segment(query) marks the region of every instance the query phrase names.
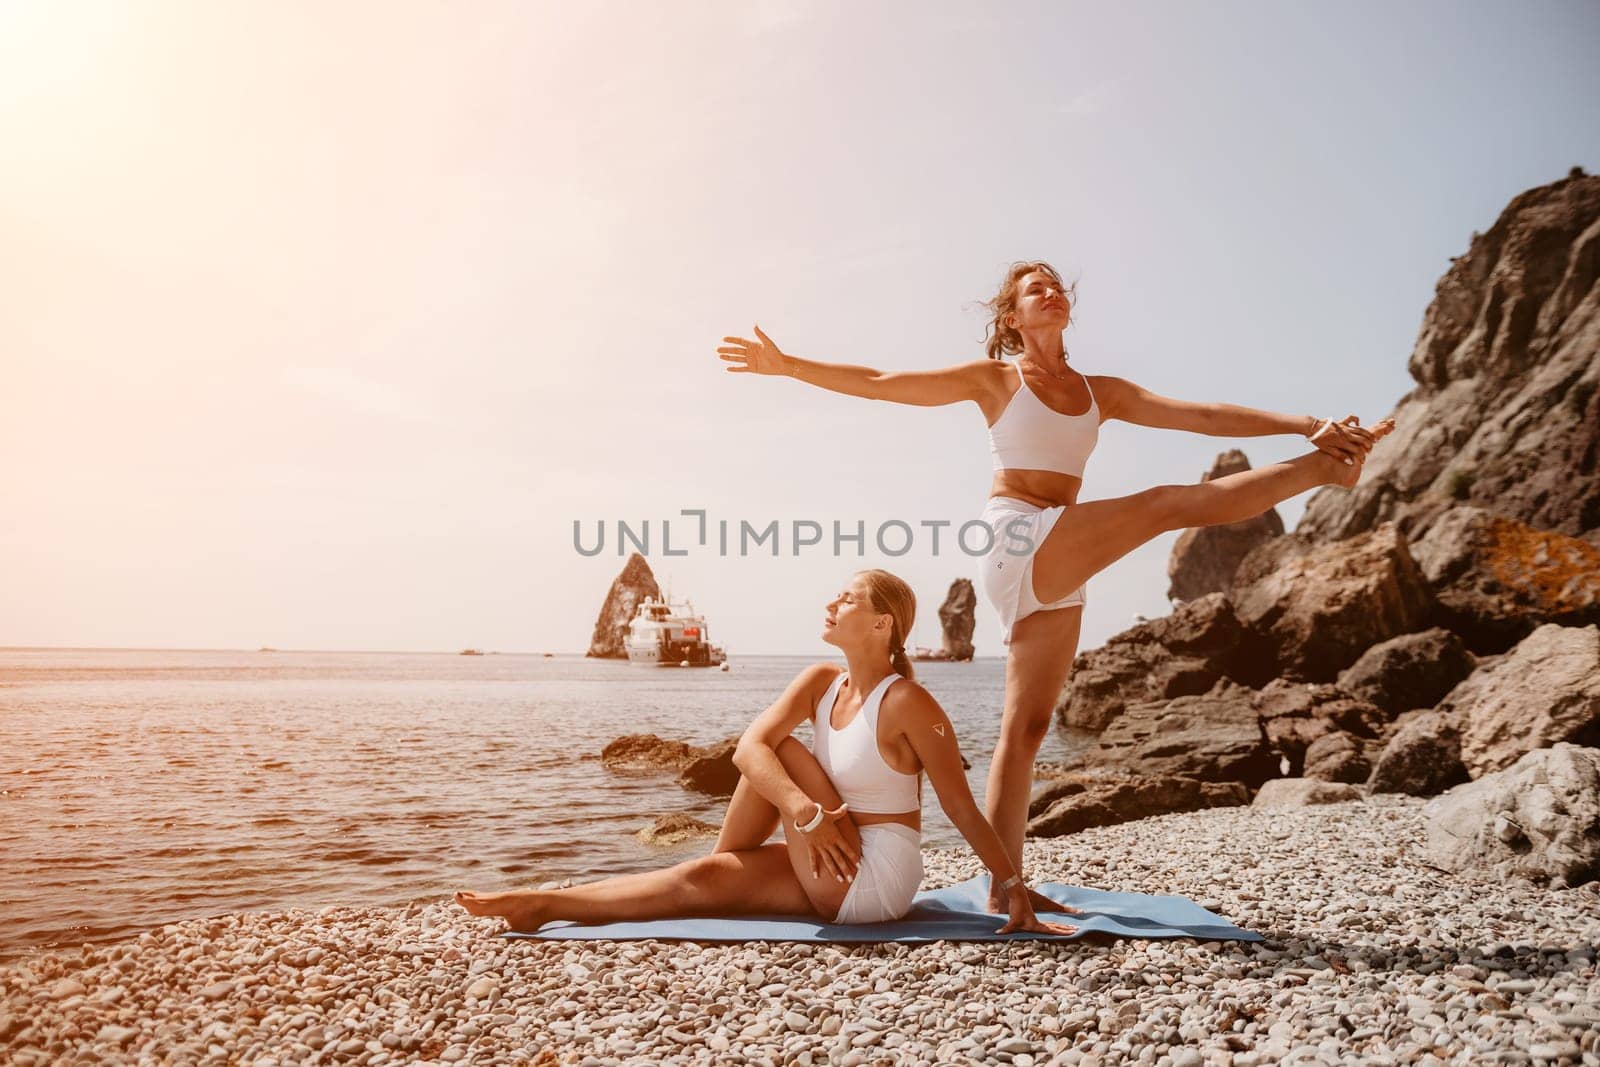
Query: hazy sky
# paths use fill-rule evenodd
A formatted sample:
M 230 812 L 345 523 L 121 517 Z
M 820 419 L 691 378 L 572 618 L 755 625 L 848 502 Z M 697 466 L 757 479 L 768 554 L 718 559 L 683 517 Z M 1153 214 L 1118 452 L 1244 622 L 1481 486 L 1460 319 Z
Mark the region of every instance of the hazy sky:
M 1518 191 L 1600 163 L 1600 6 L 1590 2 L 1349 4 L 511 3 L 0 3 L 0 644 L 581 651 L 616 570 L 614 520 L 652 521 L 652 566 L 700 608 L 732 652 L 817 652 L 822 606 L 854 568 L 883 564 L 911 579 L 923 604 L 915 641 L 935 644 L 943 591 L 977 564 L 917 524 L 974 518 L 991 477 L 982 417 L 972 404 L 932 410 L 871 403 L 777 379 L 725 374 L 713 351 L 721 336 L 760 325 L 796 354 L 897 369 L 981 358 L 982 309 L 1010 260 L 1043 257 L 1080 280 L 1078 318 L 1067 337 L 1075 366 L 1181 397 L 1377 419 L 1410 387 L 1404 364 L 1437 278 Z M 1230 441 L 1110 425 L 1088 468 L 1084 500 L 1195 478 Z M 1163 614 L 1169 535 L 1090 583 L 1085 648 L 1125 627 L 1133 613 Z M 715 522 L 783 523 L 782 556 L 718 557 Z M 660 520 L 703 507 L 712 543 L 680 558 L 659 555 Z M 877 525 L 895 518 L 918 533 L 910 554 L 888 559 L 870 543 Z M 607 552 L 588 559 L 573 549 L 573 521 L 608 524 Z M 832 554 L 831 522 L 868 528 L 867 556 Z M 1299 452 L 1294 438 L 1240 442 L 1258 464 Z M 828 540 L 792 555 L 792 521 L 821 522 Z M 979 654 L 1000 652 L 994 613 L 980 605 Z

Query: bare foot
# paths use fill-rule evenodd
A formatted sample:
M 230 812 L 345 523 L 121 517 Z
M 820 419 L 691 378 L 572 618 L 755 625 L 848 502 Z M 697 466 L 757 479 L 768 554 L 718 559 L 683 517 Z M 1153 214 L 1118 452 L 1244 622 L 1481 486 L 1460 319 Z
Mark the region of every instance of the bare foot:
M 547 894 L 537 890 L 517 890 L 497 893 L 478 893 L 459 891 L 454 894 L 455 901 L 475 916 L 498 916 L 506 919 L 511 929 L 520 932 L 533 932 L 549 920 L 543 899 Z
M 1044 912 L 1082 915 L 1082 911 L 1064 903 L 1052 899 L 1030 888 L 1028 892 L 1031 906 L 1036 913 Z M 1003 895 L 997 896 L 991 887 L 987 908 L 991 914 L 1009 914 L 1009 906 Z
M 1335 484 L 1347 489 L 1352 489 L 1358 484 L 1364 465 L 1364 459 L 1349 463 L 1342 462 L 1324 454 L 1330 474 L 1329 484 Z M 1394 419 L 1386 418 L 1368 429 L 1376 441 L 1380 441 L 1395 429 Z

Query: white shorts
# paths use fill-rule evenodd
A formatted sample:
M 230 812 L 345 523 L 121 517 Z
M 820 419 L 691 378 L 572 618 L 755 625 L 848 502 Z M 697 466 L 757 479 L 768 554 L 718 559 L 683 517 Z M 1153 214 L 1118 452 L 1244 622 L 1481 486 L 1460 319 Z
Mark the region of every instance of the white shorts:
M 891 921 L 900 918 L 910 909 L 924 873 L 921 852 L 919 831 L 898 823 L 868 824 L 860 827 L 862 855 L 855 877 L 841 904 L 836 920 L 840 923 L 859 924 Z
M 1084 605 L 1086 601 L 1086 586 L 1082 586 L 1065 597 L 1047 604 L 1038 601 L 1033 588 L 1033 556 L 1065 509 L 1063 505 L 1044 508 L 1013 498 L 991 497 L 979 517 L 993 533 L 993 542 L 983 561 L 982 581 L 985 593 L 1000 617 L 1003 644 L 1010 645 L 1013 625 L 1035 612 Z

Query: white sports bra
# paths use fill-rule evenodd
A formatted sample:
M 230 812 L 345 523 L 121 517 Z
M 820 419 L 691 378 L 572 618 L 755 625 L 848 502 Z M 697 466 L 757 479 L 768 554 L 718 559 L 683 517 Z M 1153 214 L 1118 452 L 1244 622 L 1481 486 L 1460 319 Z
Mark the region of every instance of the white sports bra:
M 1097 443 L 1100 418 L 1096 401 L 1085 376 L 1084 383 L 1091 403 L 1086 411 L 1077 415 L 1066 415 L 1049 407 L 1035 394 L 1018 368 L 1020 385 L 989 431 L 994 469 L 1031 469 L 1066 474 L 1081 478 L 1088 458 Z
M 843 800 L 852 811 L 870 814 L 902 814 L 920 811 L 920 774 L 904 774 L 889 766 L 880 753 L 877 740 L 878 711 L 883 695 L 893 682 L 903 676 L 890 672 L 866 698 L 858 714 L 843 729 L 835 730 L 831 725 L 832 712 L 840 689 L 847 676 L 842 670 L 836 677 L 815 709 L 813 753 Z

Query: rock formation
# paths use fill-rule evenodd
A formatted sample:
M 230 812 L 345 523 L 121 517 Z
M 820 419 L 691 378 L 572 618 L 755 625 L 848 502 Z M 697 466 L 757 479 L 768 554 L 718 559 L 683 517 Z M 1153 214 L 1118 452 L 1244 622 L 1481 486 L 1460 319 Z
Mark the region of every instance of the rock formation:
M 670 847 L 692 840 L 717 838 L 721 828 L 682 813 L 674 813 L 657 817 L 651 825 L 636 832 L 635 837 L 645 844 L 660 847 Z
M 1432 707 L 1474 669 L 1474 658 L 1455 634 L 1441 627 L 1403 635 L 1370 647 L 1353 665 L 1338 675 L 1338 687 L 1350 695 L 1370 702 L 1392 717 L 1412 709 Z
M 1252 802 L 1252 807 L 1259 809 L 1292 808 L 1349 801 L 1359 799 L 1362 795 L 1360 790 L 1351 785 L 1303 778 L 1284 778 L 1270 781 L 1264 784 Z
M 1528 751 L 1564 741 L 1600 746 L 1600 627 L 1572 628 L 1549 624 L 1538 629 L 1499 661 L 1481 668 L 1449 693 L 1440 707 L 1459 725 L 1462 762 L 1474 779 L 1510 766 Z
M 1110 825 L 1163 814 L 1214 807 L 1243 805 L 1249 802 L 1249 793 L 1243 784 L 1236 782 L 1209 782 L 1186 776 L 1150 777 L 1133 775 L 1077 779 L 1067 788 L 1057 787 L 1044 803 L 1031 810 L 1026 832 L 1033 837 L 1061 836 L 1096 826 Z
M 1490 880 L 1518 877 L 1565 887 L 1600 879 L 1600 750 L 1565 743 L 1527 753 L 1509 768 L 1455 789 L 1430 801 L 1423 811 L 1428 824 L 1427 850 L 1430 861 L 1442 868 Z
M 1173 549 L 1168 566 L 1169 583 L 1168 597 L 1175 600 L 1188 601 L 1213 593 L 1232 593 L 1234 575 L 1240 563 L 1250 551 L 1266 541 L 1284 534 L 1284 523 L 1274 508 L 1260 515 L 1232 524 L 1188 529 L 1182 532 Z M 1250 469 L 1249 460 L 1242 451 L 1235 449 L 1219 454 L 1210 470 L 1202 476 L 1202 482 Z
M 1250 690 L 1223 680 L 1207 693 L 1129 707 L 1101 735 L 1099 743 L 1087 759 L 1091 766 L 1117 769 L 1164 778 L 1180 776 L 1211 782 L 1239 782 L 1253 788 L 1278 774 L 1277 764 L 1252 703 Z
M 1600 280 L 1600 176 L 1576 174 L 1517 196 L 1440 279 L 1408 366 L 1417 385 L 1395 408 L 1396 432 L 1371 458 L 1356 490 L 1323 489 L 1311 498 L 1296 532 L 1321 541 L 1344 539 L 1385 522 L 1395 522 L 1415 541 L 1440 509 L 1467 502 L 1543 530 L 1556 531 L 1600 545 Z
M 970 661 L 974 654 L 973 638 L 977 600 L 973 584 L 968 578 L 958 578 L 952 583 L 945 599 L 938 612 L 943 634 L 941 653 L 944 659 L 958 661 Z
M 1169 616 L 1141 624 L 1111 638 L 1104 646 L 1077 656 L 1055 712 L 1060 722 L 1070 728 L 1095 731 L 1106 729 L 1130 705 L 1208 692 L 1219 680 L 1260 681 L 1266 676 L 1253 673 L 1267 656 L 1255 653 L 1225 595 L 1211 594 L 1180 606 Z
M 600 755 L 602 764 L 615 773 L 632 774 L 677 773 L 677 784 L 692 790 L 716 796 L 731 796 L 740 776 L 731 759 L 739 738 L 729 738 L 708 746 L 693 746 L 681 741 L 667 740 L 652 734 L 623 736 L 607 744 Z
M 1431 710 L 1422 710 L 1402 716 L 1376 761 L 1367 783 L 1368 790 L 1375 793 L 1402 793 L 1420 796 L 1431 796 L 1468 779 L 1466 768 L 1461 762 L 1459 734 L 1450 716 Z
M 636 612 L 637 606 L 647 598 L 660 596 L 660 591 L 649 565 L 639 553 L 634 552 L 610 587 L 595 624 L 587 656 L 601 658 L 626 658 L 624 643 L 628 626 Z
M 1325 545 L 1297 536 L 1274 539 L 1249 553 L 1236 574 L 1235 610 L 1242 624 L 1268 640 L 1276 652 L 1277 669 L 1281 675 L 1328 682 L 1374 644 L 1423 627 L 1429 616 L 1433 599 L 1399 529 L 1390 523 L 1340 543 Z
M 1470 648 L 1480 653 L 1503 651 L 1542 623 L 1553 622 L 1575 627 L 1600 622 L 1600 550 L 1585 541 L 1541 529 L 1474 507 L 1460 506 L 1441 513 L 1412 551 L 1437 601 L 1440 622 L 1462 636 Z

